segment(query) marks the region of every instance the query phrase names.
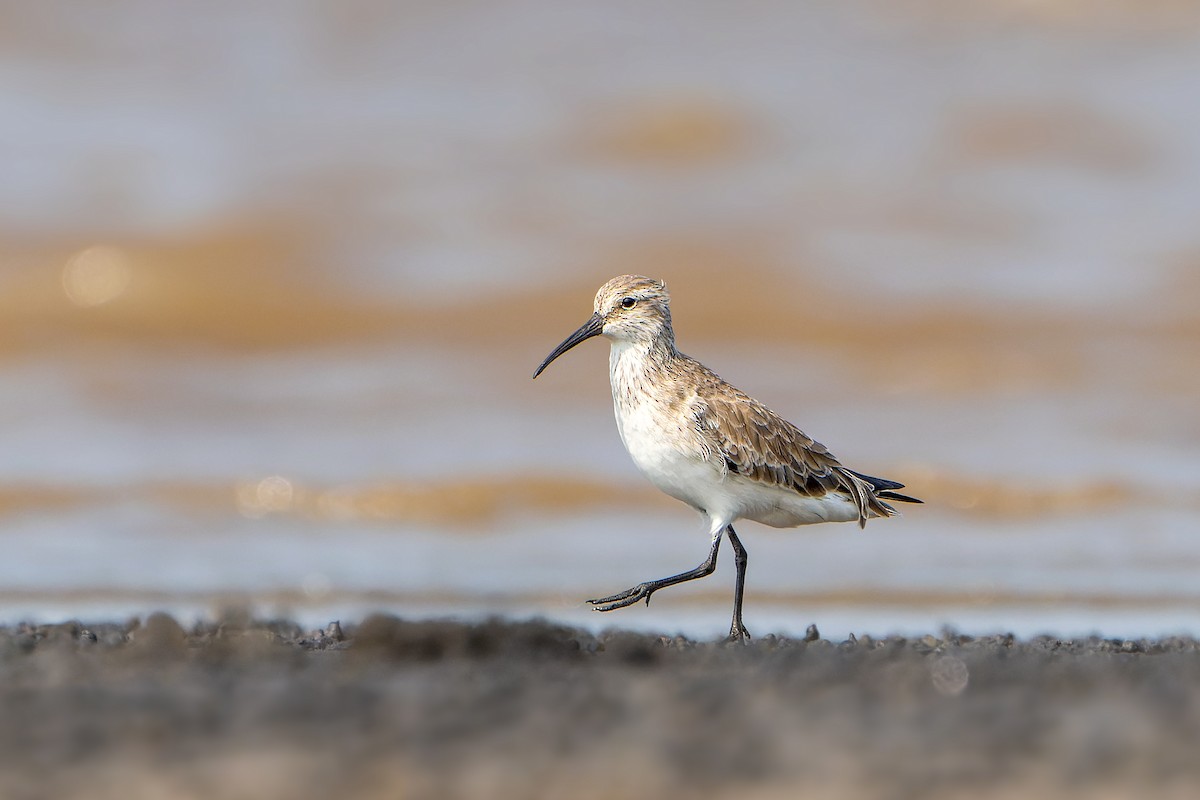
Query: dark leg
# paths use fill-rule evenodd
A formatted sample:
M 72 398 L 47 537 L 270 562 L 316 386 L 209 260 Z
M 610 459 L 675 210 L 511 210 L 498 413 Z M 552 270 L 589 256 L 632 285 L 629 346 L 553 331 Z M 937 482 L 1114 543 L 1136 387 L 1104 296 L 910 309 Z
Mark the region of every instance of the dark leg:
M 748 641 L 751 637 L 742 620 L 742 615 L 744 584 L 746 569 L 748 561 L 748 554 L 731 525 L 725 529 L 728 535 L 735 554 L 736 575 L 733 617 L 729 637 L 730 641 Z
M 593 599 L 586 601 L 594 606 L 596 611 L 605 612 L 629 606 L 645 598 L 648 606 L 650 596 L 657 590 L 680 583 L 708 576 L 715 570 L 721 537 L 717 536 L 713 541 L 707 560 L 695 569 L 662 579 L 645 582 L 617 594 L 603 598 Z M 734 546 L 740 548 L 740 542 Z

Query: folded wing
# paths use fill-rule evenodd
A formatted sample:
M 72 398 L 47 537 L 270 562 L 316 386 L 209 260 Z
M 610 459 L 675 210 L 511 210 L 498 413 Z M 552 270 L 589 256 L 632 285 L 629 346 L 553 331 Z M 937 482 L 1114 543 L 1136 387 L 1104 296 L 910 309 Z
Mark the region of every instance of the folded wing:
M 898 512 L 884 500 L 921 502 L 893 490 L 904 487 L 900 483 L 863 475 L 845 468 L 827 448 L 760 403 L 710 372 L 698 389 L 693 411 L 696 428 L 714 456 L 722 458 L 725 470 L 763 484 L 788 488 L 804 496 L 819 497 L 833 492 L 845 494 L 855 502 L 861 527 L 872 516 L 893 516 Z

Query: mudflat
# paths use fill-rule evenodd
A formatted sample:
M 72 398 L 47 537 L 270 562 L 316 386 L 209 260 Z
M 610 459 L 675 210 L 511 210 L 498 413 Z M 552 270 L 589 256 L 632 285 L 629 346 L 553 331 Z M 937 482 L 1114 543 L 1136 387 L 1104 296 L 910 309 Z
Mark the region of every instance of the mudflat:
M 764 636 L 745 646 L 615 631 L 598 634 L 539 621 L 408 621 L 384 615 L 308 632 L 291 622 L 233 614 L 186 630 L 166 614 L 153 614 L 143 620 L 100 624 L 18 625 L 0 631 L 0 797 L 37 798 L 608 798 L 690 797 L 945 798 L 1196 796 L 1200 786 L 1200 642 L 1193 639 L 1134 640 L 972 637 L 945 631 L 919 638 L 791 639 Z

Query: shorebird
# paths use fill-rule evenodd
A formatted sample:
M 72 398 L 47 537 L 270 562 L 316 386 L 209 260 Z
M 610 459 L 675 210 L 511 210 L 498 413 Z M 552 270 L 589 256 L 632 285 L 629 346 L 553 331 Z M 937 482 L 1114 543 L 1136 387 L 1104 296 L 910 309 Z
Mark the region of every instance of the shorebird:
M 533 374 L 535 379 L 557 358 L 587 339 L 600 335 L 610 340 L 610 379 L 618 433 L 633 462 L 658 489 L 699 511 L 708 523 L 711 545 L 707 559 L 696 568 L 665 578 L 644 582 L 616 594 L 586 601 L 602 613 L 647 601 L 659 589 L 710 575 L 715 570 L 721 538 L 727 536 L 735 554 L 736 576 L 730 640 L 743 642 L 751 637 L 741 618 L 748 553 L 732 526 L 743 518 L 781 529 L 822 522 L 856 521 L 863 528 L 868 518 L 893 516 L 898 513 L 887 501 L 922 502 L 896 491 L 904 484 L 859 473 L 845 467 L 825 446 L 676 348 L 666 284 L 644 276 L 624 275 L 607 281 L 596 294 L 592 317 L 551 351 Z

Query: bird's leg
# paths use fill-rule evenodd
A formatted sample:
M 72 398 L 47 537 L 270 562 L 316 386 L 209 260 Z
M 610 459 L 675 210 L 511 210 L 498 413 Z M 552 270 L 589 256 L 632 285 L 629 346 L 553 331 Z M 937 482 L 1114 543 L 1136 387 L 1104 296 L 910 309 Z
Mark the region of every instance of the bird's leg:
M 733 617 L 728 640 L 737 642 L 748 641 L 751 637 L 742 620 L 743 597 L 745 576 L 748 559 L 748 554 L 731 525 L 725 529 L 729 537 L 735 556 L 736 572 Z
M 645 598 L 648 606 L 650 596 L 657 590 L 680 583 L 708 576 L 715 570 L 721 538 L 719 534 L 714 539 L 707 559 L 694 569 L 662 579 L 645 582 L 619 593 L 606 597 L 585 601 L 596 607 L 596 611 L 605 612 L 630 606 Z M 736 546 L 741 547 L 739 542 Z

